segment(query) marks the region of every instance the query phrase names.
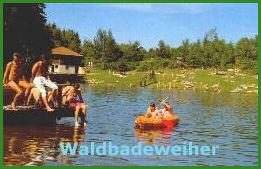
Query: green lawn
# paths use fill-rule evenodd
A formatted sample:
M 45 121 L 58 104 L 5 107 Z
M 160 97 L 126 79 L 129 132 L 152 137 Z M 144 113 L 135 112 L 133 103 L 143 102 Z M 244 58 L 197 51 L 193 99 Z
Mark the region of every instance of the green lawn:
M 255 75 L 245 72 L 241 72 L 233 76 L 225 75 L 220 75 L 214 74 L 214 69 L 187 69 L 183 70 L 179 69 L 168 69 L 166 70 L 156 71 L 157 83 L 154 83 L 147 86 L 146 87 L 152 88 L 174 90 L 184 90 L 207 91 L 221 93 L 228 93 L 235 89 L 241 85 L 247 85 L 252 86 L 244 90 L 240 91 L 240 93 L 252 93 L 256 94 L 257 90 L 258 80 Z M 86 75 L 85 78 L 88 84 L 102 87 L 117 88 L 131 88 L 140 87 L 140 81 L 143 76 L 147 74 L 146 72 L 141 72 L 131 71 L 122 76 L 117 74 L 109 73 L 109 71 L 99 70 L 93 70 L 91 73 Z

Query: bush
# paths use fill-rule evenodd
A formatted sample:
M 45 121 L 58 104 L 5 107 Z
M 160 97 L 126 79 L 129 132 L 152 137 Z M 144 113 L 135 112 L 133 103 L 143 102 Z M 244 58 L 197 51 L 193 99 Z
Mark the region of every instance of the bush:
M 155 70 L 159 69 L 172 68 L 173 66 L 173 61 L 168 59 L 149 59 L 151 60 L 147 60 L 140 62 L 139 66 L 137 67 L 137 71 L 146 71 L 150 69 L 154 69 Z
M 127 66 L 127 70 L 129 71 L 134 70 L 136 70 L 139 65 L 139 62 L 126 62 Z
M 128 67 L 126 63 L 122 62 L 119 62 L 117 68 L 118 66 L 118 71 L 120 72 L 124 72 L 128 71 Z
M 238 61 L 237 64 L 240 68 L 244 70 L 248 70 L 252 72 L 253 73 L 257 74 L 258 72 L 258 61 L 250 59 L 242 59 Z
M 155 68 L 153 65 L 155 65 L 155 61 L 151 59 L 151 60 L 142 61 L 140 62 L 138 68 L 137 66 L 137 71 L 142 71 L 140 72 L 147 71 L 152 68 L 156 69 Z

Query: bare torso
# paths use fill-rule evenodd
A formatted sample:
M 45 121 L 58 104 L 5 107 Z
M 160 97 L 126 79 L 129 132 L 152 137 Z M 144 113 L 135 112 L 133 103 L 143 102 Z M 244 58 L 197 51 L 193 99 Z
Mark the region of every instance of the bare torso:
M 35 71 L 35 76 L 44 76 L 45 77 L 47 73 L 48 68 L 46 63 L 43 62 L 43 61 L 39 61 L 32 67 L 34 67 L 36 72 Z
M 174 115 L 174 111 L 172 107 L 171 106 L 167 106 L 161 111 L 163 112 L 163 116 L 166 117 L 170 117 Z
M 10 65 L 10 70 L 8 78 L 8 81 L 13 81 L 17 82 L 19 81 L 21 77 L 22 65 L 18 64 L 13 61 L 9 63 Z
M 149 108 L 148 107 L 147 112 L 145 116 L 154 118 L 158 118 L 161 117 L 161 113 L 160 110 L 156 109 L 153 111 Z

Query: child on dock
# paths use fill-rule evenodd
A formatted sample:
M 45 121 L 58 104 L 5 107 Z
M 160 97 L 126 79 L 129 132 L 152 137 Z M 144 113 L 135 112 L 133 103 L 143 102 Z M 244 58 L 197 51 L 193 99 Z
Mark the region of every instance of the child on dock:
M 88 107 L 84 102 L 82 96 L 80 89 L 80 85 L 78 83 L 70 86 L 66 86 L 62 91 L 62 95 L 63 99 L 62 104 L 67 107 L 71 109 L 75 110 L 75 125 L 76 127 L 79 126 L 78 120 L 79 116 L 81 119 L 81 123 L 83 123 L 85 127 L 87 125 L 86 116 L 87 111 Z

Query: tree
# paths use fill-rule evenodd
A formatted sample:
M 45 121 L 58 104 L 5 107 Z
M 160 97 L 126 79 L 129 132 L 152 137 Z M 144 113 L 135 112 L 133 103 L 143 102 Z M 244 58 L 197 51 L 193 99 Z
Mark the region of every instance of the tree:
M 258 58 L 257 47 L 258 49 L 257 42 L 257 36 L 254 38 L 244 38 L 240 39 L 236 45 L 237 54 L 237 58 L 239 59 L 243 59 L 245 58 L 255 60 Z
M 141 61 L 145 58 L 144 57 L 145 50 L 138 41 L 135 41 L 137 42 L 127 44 L 123 44 L 119 46 L 123 54 L 123 58 L 128 61 L 133 61 L 133 62 L 137 61 Z
M 11 59 L 10 58 L 14 51 L 18 51 L 29 52 L 37 56 L 41 53 L 49 51 L 53 45 L 50 39 L 50 34 L 45 24 L 46 24 L 45 5 L 41 3 L 33 3 L 35 4 L 27 3 L 23 4 L 21 3 L 17 4 L 13 3 L 4 4 L 4 49 L 5 53 L 4 62 Z
M 79 34 L 78 33 L 73 31 L 74 30 L 68 29 L 70 30 L 65 31 L 64 37 L 67 45 L 65 46 L 68 48 L 74 51 L 79 53 L 81 50 L 81 41 L 79 37 Z
M 171 51 L 169 45 L 166 45 L 164 41 L 162 40 L 160 40 L 158 44 L 158 48 L 156 48 L 156 56 L 160 58 L 167 59 L 169 59 L 171 56 Z
M 54 22 L 53 24 L 47 24 L 47 27 L 48 29 L 51 33 L 51 39 L 55 47 L 64 46 L 64 42 L 65 44 L 64 39 L 62 33 L 62 32 L 57 26 Z
M 112 69 L 117 69 L 115 65 L 115 61 L 116 62 L 122 57 L 122 53 L 114 38 L 112 33 L 109 29 L 109 31 L 99 29 L 94 39 L 95 56 L 94 56 L 96 60 L 102 62 L 104 70 L 109 68 Z
M 204 66 L 205 63 L 203 57 L 201 55 L 203 51 L 202 50 L 202 45 L 200 41 L 201 40 L 197 40 L 197 42 L 190 45 L 191 46 L 189 52 L 188 56 L 187 57 L 187 63 L 192 67 L 200 67 Z
M 217 28 L 213 28 L 211 29 L 207 32 L 205 33 L 203 41 L 203 44 L 205 44 L 209 42 L 212 42 L 219 39 L 218 38 Z
M 179 57 L 181 57 L 186 63 L 188 61 L 187 56 L 188 58 L 190 47 L 189 40 L 187 39 L 185 40 L 183 40 L 181 45 L 182 46 L 178 47 L 178 52 L 177 50 Z
M 93 43 L 91 42 L 93 41 L 85 40 L 84 40 L 81 46 L 81 53 L 84 57 L 86 60 L 93 60 L 93 59 L 95 55 L 95 48 Z
M 70 29 L 66 30 L 66 29 L 61 30 L 60 28 L 55 25 L 57 24 L 48 24 L 47 26 L 49 31 L 50 31 L 52 36 L 51 37 L 52 42 L 56 48 L 62 46 L 70 49 L 76 52 L 80 53 L 81 51 L 81 41 L 78 33 Z
M 258 71 L 258 51 L 257 53 L 258 47 L 258 38 L 256 34 L 255 38 L 244 38 L 240 39 L 236 45 L 235 55 L 236 59 L 237 65 L 244 69 L 253 69 L 256 74 Z

